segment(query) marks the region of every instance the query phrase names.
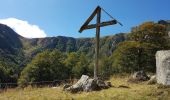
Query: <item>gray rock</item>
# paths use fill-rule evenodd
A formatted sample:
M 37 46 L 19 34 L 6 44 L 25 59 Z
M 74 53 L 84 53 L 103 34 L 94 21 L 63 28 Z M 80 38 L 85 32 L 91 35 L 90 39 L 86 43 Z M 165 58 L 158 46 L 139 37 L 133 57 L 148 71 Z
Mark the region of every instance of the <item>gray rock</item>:
M 132 77 L 134 79 L 140 81 L 145 81 L 149 80 L 149 78 L 145 72 L 143 71 L 138 71 L 137 73 L 136 71 Z
M 84 84 L 83 91 L 88 92 L 95 90 L 99 89 L 98 88 L 97 81 L 94 79 L 89 79 L 85 85 Z
M 87 82 L 87 81 L 89 78 L 90 77 L 86 75 L 82 75 L 79 81 L 75 84 L 65 89 L 65 90 L 70 91 L 74 93 L 75 92 L 82 91 L 83 90 L 83 86 L 88 83 Z
M 156 73 L 157 83 L 165 85 L 170 85 L 170 50 L 164 50 L 160 51 L 157 51 L 156 56 Z
M 69 91 L 73 93 L 80 92 L 78 91 L 83 91 L 87 92 L 99 90 L 109 88 L 111 84 L 112 83 L 108 83 L 108 86 L 107 83 L 106 85 L 104 81 L 97 79 L 90 79 L 89 76 L 85 75 L 82 75 L 82 76 L 79 81 L 75 84 L 69 87 L 64 89 L 64 90 Z
M 97 82 L 98 86 L 102 89 L 106 89 L 110 87 L 106 85 L 104 81 L 100 80 L 97 80 Z
M 129 77 L 131 78 L 127 81 L 130 82 L 137 83 L 142 81 L 146 81 L 150 79 L 144 71 L 139 71 L 135 72 L 132 76 L 133 77 Z
M 168 34 L 170 38 L 170 30 L 168 33 Z

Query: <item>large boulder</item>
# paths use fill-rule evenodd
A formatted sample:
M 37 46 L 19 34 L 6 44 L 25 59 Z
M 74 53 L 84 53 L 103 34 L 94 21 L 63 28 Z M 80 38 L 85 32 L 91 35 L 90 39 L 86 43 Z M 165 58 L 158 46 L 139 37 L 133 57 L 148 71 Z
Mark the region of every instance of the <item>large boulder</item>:
M 170 50 L 160 50 L 162 51 L 157 51 L 156 56 L 156 75 L 157 83 L 160 84 L 166 85 L 170 85 Z
M 65 89 L 65 90 L 69 91 L 74 92 L 82 91 L 84 86 L 86 85 L 84 84 L 87 84 L 89 78 L 90 77 L 86 75 L 82 75 L 79 81 L 75 84 Z
M 110 82 L 106 82 L 108 83 L 107 85 L 104 81 L 97 79 L 92 79 L 88 77 L 90 76 L 84 75 L 83 74 L 79 81 L 75 84 L 69 87 L 63 89 L 66 91 L 69 91 L 73 93 L 80 92 L 78 91 L 83 91 L 87 92 L 99 90 L 104 89 L 111 87 L 111 83 Z

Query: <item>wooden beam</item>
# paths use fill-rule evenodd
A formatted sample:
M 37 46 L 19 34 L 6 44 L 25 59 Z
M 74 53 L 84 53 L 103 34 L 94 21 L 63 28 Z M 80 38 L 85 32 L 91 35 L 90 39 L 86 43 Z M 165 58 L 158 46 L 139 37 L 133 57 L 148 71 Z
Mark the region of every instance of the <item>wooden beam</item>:
M 100 6 L 97 6 L 97 7 L 94 11 L 90 16 L 81 27 L 79 31 L 81 33 L 84 29 L 84 27 L 88 25 L 90 22 L 95 16 L 98 10 L 101 9 Z
M 112 25 L 117 24 L 117 21 L 116 20 L 112 20 L 112 21 L 103 22 L 98 25 L 101 27 Z M 81 29 L 83 30 L 96 28 L 97 24 L 93 24 L 85 26 Z M 80 33 L 83 31 L 79 30 Z
M 96 22 L 97 20 L 96 27 L 96 45 L 95 52 L 96 50 L 95 54 L 96 52 L 95 56 L 95 60 L 94 73 L 94 78 L 97 79 L 98 79 L 98 75 L 99 63 L 99 49 L 100 35 L 100 26 L 101 12 L 101 7 L 97 12 L 97 18 Z

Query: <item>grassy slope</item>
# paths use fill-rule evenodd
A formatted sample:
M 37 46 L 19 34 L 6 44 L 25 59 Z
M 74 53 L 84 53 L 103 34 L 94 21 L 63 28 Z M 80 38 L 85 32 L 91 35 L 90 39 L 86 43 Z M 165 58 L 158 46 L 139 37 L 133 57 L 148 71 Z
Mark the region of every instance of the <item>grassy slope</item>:
M 170 88 L 164 88 L 158 89 L 157 87 L 159 86 L 155 85 L 147 85 L 146 82 L 138 84 L 130 84 L 126 82 L 127 78 L 128 77 L 113 76 L 113 77 L 111 80 L 112 83 L 115 87 L 108 89 L 100 91 L 92 92 L 87 93 L 83 92 L 77 94 L 73 94 L 66 92 L 62 91 L 62 87 L 52 88 L 47 88 L 49 87 L 43 88 L 34 88 L 28 87 L 22 90 L 21 89 L 17 90 L 15 89 L 5 91 L 7 92 L 0 93 L 0 100 L 54 100 L 63 99 L 82 100 L 160 100 L 170 100 Z M 118 88 L 119 85 L 125 85 L 131 87 L 129 88 Z

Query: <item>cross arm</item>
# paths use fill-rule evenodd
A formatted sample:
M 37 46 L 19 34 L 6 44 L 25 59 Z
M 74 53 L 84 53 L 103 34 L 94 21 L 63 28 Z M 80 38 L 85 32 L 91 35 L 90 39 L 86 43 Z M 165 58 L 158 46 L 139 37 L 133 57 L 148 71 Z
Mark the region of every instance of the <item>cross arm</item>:
M 97 7 L 91 15 L 85 22 L 81 27 L 80 30 L 84 31 L 82 30 L 85 25 L 86 27 L 95 16 L 100 9 L 101 11 L 101 7 L 99 6 L 97 6 Z
M 110 25 L 117 24 L 117 20 L 110 20 L 112 21 L 103 22 L 98 25 L 101 27 L 102 27 Z M 90 24 L 92 25 L 82 26 L 79 31 L 81 33 L 83 30 L 88 29 L 96 28 L 97 24 Z

